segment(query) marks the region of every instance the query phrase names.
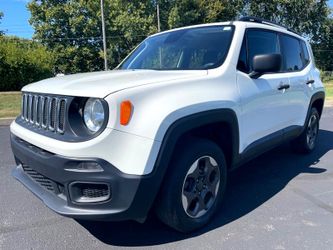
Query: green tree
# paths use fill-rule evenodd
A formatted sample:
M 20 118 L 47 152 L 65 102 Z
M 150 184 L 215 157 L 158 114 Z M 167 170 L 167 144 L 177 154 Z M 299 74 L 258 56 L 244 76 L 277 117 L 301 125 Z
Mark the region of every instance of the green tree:
M 248 5 L 246 9 L 247 14 L 264 18 L 284 25 L 304 35 L 308 36 L 309 39 L 313 41 L 318 41 L 323 34 L 327 29 L 325 25 L 330 12 L 328 5 L 326 0 L 274 0 L 268 1 L 256 0 L 248 1 Z
M 325 40 L 329 31 L 327 24 L 329 12 L 327 1 L 321 0 L 274 0 L 270 1 L 254 0 L 249 1 L 239 0 L 142 0 L 105 0 L 105 14 L 108 57 L 110 68 L 114 67 L 140 42 L 147 36 L 157 32 L 156 4 L 159 2 L 161 27 L 162 30 L 194 24 L 233 20 L 242 15 L 254 15 L 283 24 L 307 36 L 315 45 Z M 70 73 L 99 70 L 103 69 L 103 60 L 101 30 L 101 24 L 100 1 L 73 0 L 31 0 L 28 6 L 31 12 L 31 23 L 35 29 L 34 38 L 39 40 L 55 53 L 56 57 L 57 72 Z
M 0 11 L 0 24 L 1 22 L 1 21 L 4 15 L 3 16 L 3 12 Z M 4 31 L 0 30 L 0 35 L 1 37 L 4 33 Z
M 70 73 L 98 70 L 102 68 L 103 62 L 100 53 L 101 44 L 100 27 L 100 14 L 99 1 L 93 1 L 79 0 L 75 1 L 65 0 L 61 1 L 55 0 L 42 1 L 36 0 L 32 0 L 28 5 L 31 15 L 30 22 L 35 30 L 34 38 L 40 41 L 55 53 L 56 57 L 57 72 Z
M 108 53 L 108 57 L 111 67 L 117 66 L 122 59 L 137 45 L 147 36 L 157 32 L 157 24 L 156 20 L 155 7 L 153 2 L 149 0 L 134 1 L 114 0 L 109 0 L 105 2 L 106 6 L 106 22 L 107 32 L 106 30 Z
M 327 71 L 333 71 L 333 19 L 328 19 L 326 24 L 327 30 L 326 35 L 321 37 L 320 41 L 312 45 L 313 49 L 316 60 L 316 63 L 318 67 L 322 70 Z
M 203 23 L 216 22 L 227 21 L 234 20 L 239 14 L 243 8 L 244 2 L 240 0 L 233 0 L 229 1 L 225 0 L 213 0 L 209 1 L 201 0 L 181 0 L 174 2 L 169 12 L 168 23 L 168 27 L 171 28 Z
M 52 52 L 48 51 L 47 48 L 36 42 L 15 37 L 2 36 L 0 39 L 0 91 L 19 90 L 26 84 L 53 76 L 54 59 Z
M 70 73 L 100 70 L 103 68 L 103 56 L 102 49 L 101 24 L 100 1 L 93 1 L 79 0 L 75 1 L 65 0 L 61 1 L 55 0 L 41 1 L 37 0 L 33 0 L 27 5 L 31 12 L 31 16 L 30 23 L 34 26 L 35 30 L 34 38 L 39 40 L 56 53 L 56 64 L 59 72 Z M 105 0 L 106 33 L 108 46 L 108 54 L 111 68 L 117 65 L 122 58 L 136 45 L 148 35 L 156 32 L 154 5 L 152 1 L 135 1 Z

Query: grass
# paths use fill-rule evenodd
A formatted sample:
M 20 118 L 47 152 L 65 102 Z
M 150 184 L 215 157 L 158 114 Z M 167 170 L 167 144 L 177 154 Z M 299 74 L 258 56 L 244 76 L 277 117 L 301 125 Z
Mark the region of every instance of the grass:
M 0 118 L 7 118 L 14 117 L 18 116 L 20 112 L 21 102 L 21 92 L 0 92 Z
M 21 92 L 0 92 L 0 118 L 7 118 L 14 117 L 18 116 L 20 112 L 21 102 Z M 329 80 L 331 81 L 325 82 L 326 96 L 326 100 L 332 102 L 333 102 L 333 80 Z
M 333 80 L 329 81 L 325 83 L 326 96 L 327 100 L 333 101 Z

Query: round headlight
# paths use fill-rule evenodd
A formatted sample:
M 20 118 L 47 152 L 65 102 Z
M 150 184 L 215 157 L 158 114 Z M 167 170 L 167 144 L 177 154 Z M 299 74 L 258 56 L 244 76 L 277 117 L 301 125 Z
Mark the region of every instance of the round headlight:
M 84 120 L 85 124 L 89 130 L 93 133 L 95 133 L 100 130 L 104 122 L 105 114 L 103 105 L 101 101 L 101 100 L 94 98 L 89 98 L 86 103 L 84 107 Z

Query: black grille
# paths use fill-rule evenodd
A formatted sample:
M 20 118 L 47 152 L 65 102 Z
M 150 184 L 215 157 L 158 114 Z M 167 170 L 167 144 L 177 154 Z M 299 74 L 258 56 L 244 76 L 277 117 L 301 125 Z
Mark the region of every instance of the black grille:
M 54 98 L 51 99 L 51 104 L 49 112 L 50 112 L 49 116 L 50 118 L 49 129 L 53 131 L 55 128 L 55 126 L 56 114 L 57 116 L 56 111 L 56 104 L 57 100 Z
M 41 113 L 42 117 L 42 126 L 43 128 L 47 128 L 48 118 L 48 102 L 47 98 L 43 97 L 42 105 L 42 109 Z
M 64 187 L 63 185 L 52 180 L 44 176 L 28 166 L 21 163 L 23 171 L 34 181 L 42 187 L 47 190 L 57 195 L 61 195 L 60 194 L 64 195 Z
M 83 187 L 82 190 L 82 197 L 87 198 L 97 198 L 104 197 L 109 195 L 109 190 L 107 186 L 105 185 L 97 185 L 94 187 L 92 187 L 96 185 L 90 185 L 89 187 Z
M 65 120 L 67 104 L 67 98 L 62 96 L 49 96 L 38 94 L 23 93 L 22 98 L 22 109 L 21 116 L 22 120 L 27 122 L 36 127 L 38 127 L 61 134 L 65 133 Z
M 27 165 L 23 165 L 22 167 L 25 173 L 30 176 L 33 180 L 46 189 L 55 193 L 56 193 L 55 186 L 55 182 L 54 182 L 46 177 L 40 174 L 28 166 Z
M 41 115 L 42 105 L 41 98 L 42 98 L 41 96 L 37 96 L 36 102 L 35 106 L 36 104 L 36 110 L 35 117 L 36 125 L 38 125 L 38 127 L 41 123 Z
M 64 131 L 65 115 L 65 107 L 66 103 L 65 100 L 60 100 L 59 115 L 58 125 L 58 129 L 63 132 Z

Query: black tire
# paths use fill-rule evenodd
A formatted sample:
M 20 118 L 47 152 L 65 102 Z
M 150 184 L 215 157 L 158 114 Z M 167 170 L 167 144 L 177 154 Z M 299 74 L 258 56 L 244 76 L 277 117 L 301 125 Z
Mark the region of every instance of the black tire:
M 221 149 L 214 143 L 208 140 L 195 138 L 189 140 L 176 148 L 175 152 L 167 173 L 156 202 L 155 211 L 160 220 L 169 226 L 181 232 L 189 232 L 200 228 L 207 224 L 221 204 L 225 192 L 227 179 L 227 167 L 224 155 Z M 198 199 L 189 203 L 188 194 L 193 195 L 197 195 Z M 195 215 L 195 214 L 201 207 L 205 208 Z M 185 209 L 185 203 L 188 203 L 187 209 Z M 195 168 L 194 173 L 189 170 Z M 198 175 L 197 180 L 193 177 Z M 214 177 L 219 178 L 219 185 L 218 180 Z M 197 163 L 197 167 L 193 166 Z
M 312 107 L 308 117 L 306 121 L 304 130 L 300 136 L 291 142 L 292 147 L 293 151 L 298 153 L 307 154 L 311 153 L 314 149 L 315 148 L 318 136 L 319 128 L 319 118 L 320 120 L 319 114 L 316 108 Z

